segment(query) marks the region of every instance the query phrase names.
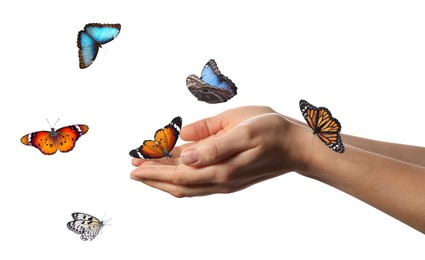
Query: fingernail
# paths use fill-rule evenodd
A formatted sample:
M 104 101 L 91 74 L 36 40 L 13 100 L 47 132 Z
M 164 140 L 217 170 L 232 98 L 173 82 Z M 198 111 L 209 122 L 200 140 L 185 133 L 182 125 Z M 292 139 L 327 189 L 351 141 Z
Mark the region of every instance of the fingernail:
M 198 151 L 194 149 L 190 149 L 185 151 L 181 154 L 182 162 L 187 165 L 190 165 L 196 163 L 199 159 L 199 153 Z

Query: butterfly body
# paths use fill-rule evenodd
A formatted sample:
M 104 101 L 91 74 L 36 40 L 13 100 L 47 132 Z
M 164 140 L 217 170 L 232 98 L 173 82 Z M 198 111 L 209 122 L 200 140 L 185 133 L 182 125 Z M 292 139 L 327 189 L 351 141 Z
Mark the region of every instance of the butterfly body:
M 226 76 L 221 73 L 217 66 L 216 62 L 212 58 L 204 67 L 201 73 L 201 77 L 194 75 L 189 75 L 186 80 L 186 84 L 189 90 L 199 101 L 203 101 L 211 104 L 218 103 L 226 102 L 227 101 L 237 94 L 237 88 L 233 82 Z
M 131 157 L 137 158 L 150 159 L 154 159 L 166 157 L 171 158 L 170 152 L 174 147 L 179 137 L 180 131 L 182 125 L 182 121 L 181 117 L 175 117 L 170 123 L 163 128 L 157 130 L 154 136 L 154 140 L 145 140 L 139 148 L 131 150 L 129 153 Z
M 51 127 L 51 131 L 39 131 L 27 134 L 23 136 L 20 140 L 25 145 L 32 146 L 40 150 L 43 154 L 47 155 L 51 155 L 55 154 L 58 150 L 65 153 L 71 151 L 75 146 L 76 141 L 83 135 L 88 132 L 89 127 L 87 125 L 79 124 L 63 127 L 57 130 Z
M 337 119 L 333 117 L 328 108 L 322 107 L 317 108 L 311 104 L 304 100 L 300 100 L 300 109 L 307 123 L 313 131 L 313 134 L 317 135 L 321 141 L 322 141 L 331 149 L 339 153 L 343 153 L 345 149 L 340 135 L 341 128 L 341 124 Z
M 110 24 L 90 23 L 85 26 L 83 30 L 78 33 L 77 44 L 79 51 L 78 53 L 79 57 L 79 65 L 81 69 L 89 67 L 94 61 L 98 53 L 99 48 L 101 48 L 103 44 L 105 44 L 111 41 L 117 37 L 119 33 L 121 28 L 121 24 Z
M 68 229 L 76 233 L 81 235 L 80 237 L 82 241 L 92 240 L 98 235 L 105 224 L 105 222 L 101 221 L 97 218 L 89 214 L 77 212 L 70 214 L 73 218 L 73 220 L 68 222 L 67 225 Z

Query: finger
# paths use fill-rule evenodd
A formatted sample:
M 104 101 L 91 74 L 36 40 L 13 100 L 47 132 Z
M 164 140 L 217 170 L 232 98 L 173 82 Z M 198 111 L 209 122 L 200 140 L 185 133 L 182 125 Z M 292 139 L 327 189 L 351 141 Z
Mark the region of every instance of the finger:
M 178 198 L 189 197 L 200 196 L 204 196 L 213 194 L 218 193 L 225 193 L 223 192 L 218 192 L 219 188 L 214 184 L 207 184 L 197 185 L 185 186 L 177 185 L 170 183 L 148 180 L 142 180 L 141 182 L 149 186 L 168 193 Z
M 132 163 L 133 166 L 138 167 L 143 164 L 148 164 L 152 163 L 153 164 L 172 165 L 176 165 L 181 164 L 181 159 L 178 157 L 173 157 L 173 156 L 170 158 L 166 158 L 168 157 L 157 159 L 143 159 L 133 158 L 131 163 Z
M 203 119 L 183 127 L 180 135 L 183 140 L 190 141 L 197 141 L 209 137 L 209 136 L 219 134 L 223 129 L 225 132 L 227 127 L 236 125 L 248 118 L 259 115 L 267 113 L 274 113 L 275 111 L 269 107 L 259 106 L 245 106 L 231 109 L 223 112 L 215 116 Z
M 256 176 L 248 181 L 241 183 L 236 183 L 234 186 L 230 183 L 208 183 L 204 184 L 184 185 L 179 185 L 171 183 L 163 182 L 152 180 L 141 180 L 141 182 L 149 186 L 170 194 L 175 197 L 179 198 L 188 197 L 203 196 L 215 194 L 230 193 L 239 191 L 249 187 L 254 184 L 270 179 L 270 176 Z
M 140 166 L 143 162 L 144 160 L 136 158 L 132 158 L 132 162 L 131 160 L 132 165 L 136 167 Z
M 215 175 L 216 175 L 214 169 L 201 168 L 199 169 L 187 166 L 182 164 L 178 166 L 165 165 L 152 162 L 150 163 L 145 163 L 141 165 L 137 168 L 132 171 L 130 177 L 135 180 L 142 181 L 156 181 L 170 183 L 177 185 L 190 185 L 199 184 L 214 183 Z
M 180 137 L 186 141 L 195 141 L 200 140 L 215 134 L 222 129 L 222 119 L 221 114 L 213 117 L 209 117 L 195 122 L 184 126 L 181 131 Z
M 237 153 L 250 149 L 251 144 L 248 131 L 242 129 L 248 129 L 244 126 L 237 126 L 227 133 L 213 138 L 210 138 L 202 142 L 193 145 L 186 149 L 182 151 L 181 156 L 181 160 L 184 164 L 198 167 L 202 166 L 211 165 L 221 161 Z

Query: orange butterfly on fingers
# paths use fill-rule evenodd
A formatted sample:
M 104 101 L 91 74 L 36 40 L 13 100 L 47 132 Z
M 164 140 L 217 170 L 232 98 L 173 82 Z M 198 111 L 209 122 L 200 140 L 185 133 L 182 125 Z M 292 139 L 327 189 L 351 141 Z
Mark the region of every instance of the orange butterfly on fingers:
M 341 128 L 341 124 L 336 118 L 332 117 L 331 112 L 327 108 L 323 107 L 318 108 L 314 106 L 308 102 L 304 100 L 300 100 L 299 105 L 302 113 L 307 123 L 313 130 L 313 134 L 317 135 L 321 141 L 322 141 L 331 149 L 336 152 L 343 153 L 345 149 L 340 135 Z
M 154 136 L 154 140 L 145 140 L 139 148 L 131 150 L 129 153 L 132 157 L 136 158 L 149 159 L 156 159 L 166 157 L 171 158 L 170 152 L 174 147 L 177 141 L 179 136 L 182 123 L 182 118 L 178 116 L 173 119 L 170 123 L 163 128 L 157 130 Z
M 50 131 L 39 131 L 27 134 L 23 136 L 20 140 L 25 145 L 32 146 L 40 150 L 43 154 L 47 155 L 51 155 L 55 154 L 58 150 L 64 153 L 71 151 L 75 146 L 77 140 L 89 130 L 89 126 L 82 124 L 77 124 L 68 126 L 55 130 L 53 126 Z M 55 124 L 56 126 L 57 120 Z

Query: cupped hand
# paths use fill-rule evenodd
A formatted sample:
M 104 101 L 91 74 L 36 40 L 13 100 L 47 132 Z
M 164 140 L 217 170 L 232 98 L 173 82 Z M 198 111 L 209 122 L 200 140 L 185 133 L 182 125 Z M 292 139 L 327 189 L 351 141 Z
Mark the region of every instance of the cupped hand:
M 175 147 L 171 153 L 173 158 L 151 159 L 148 160 L 133 158 L 132 161 L 133 166 L 139 166 L 143 163 L 149 163 L 156 162 L 168 165 L 177 165 L 181 163 L 180 152 L 201 140 L 203 140 L 224 134 L 241 122 L 251 117 L 267 113 L 276 113 L 272 108 L 265 106 L 245 106 L 243 107 L 239 107 L 227 110 L 215 116 L 203 119 L 183 127 L 181 131 L 180 138 L 186 141 L 192 141 L 192 142 Z
M 182 129 L 181 134 L 182 139 L 193 142 L 177 147 L 173 150 L 173 159 L 168 158 L 156 160 L 133 160 L 133 164 L 138 167 L 130 173 L 132 178 L 153 187 L 169 193 L 177 197 L 186 197 L 207 195 L 217 193 L 227 193 L 240 190 L 264 180 L 272 178 L 290 171 L 296 170 L 306 157 L 304 153 L 296 150 L 303 145 L 300 140 L 306 139 L 295 137 L 306 132 L 304 127 L 289 120 L 267 107 L 243 107 L 226 111 L 214 117 L 207 118 L 186 126 Z

